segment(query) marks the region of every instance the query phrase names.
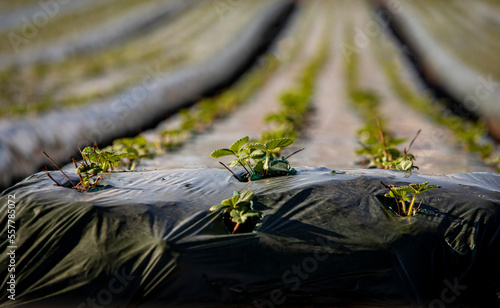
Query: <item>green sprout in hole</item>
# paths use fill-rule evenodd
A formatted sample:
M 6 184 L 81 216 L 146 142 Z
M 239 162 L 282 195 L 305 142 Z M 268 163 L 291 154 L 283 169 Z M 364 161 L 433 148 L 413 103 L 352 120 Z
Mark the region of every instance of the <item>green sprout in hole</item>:
M 233 234 L 237 233 L 238 230 L 241 225 L 247 223 L 257 224 L 261 219 L 261 213 L 258 211 L 253 209 L 253 202 L 254 192 L 250 190 L 240 193 L 235 190 L 231 198 L 223 200 L 221 204 L 215 205 L 210 208 L 210 211 L 223 211 L 224 217 L 233 223 L 228 226 L 231 233 Z
M 402 186 L 396 187 L 393 185 L 387 185 L 380 181 L 382 185 L 390 190 L 389 192 L 384 195 L 385 197 L 394 198 L 397 204 L 398 214 L 401 216 L 410 216 L 414 215 L 419 208 L 422 203 L 422 200 L 416 208 L 415 206 L 415 202 L 418 195 L 424 192 L 437 188 L 441 188 L 441 186 L 429 184 L 429 182 L 425 182 L 420 184 L 415 184 L 413 183 L 406 186 Z M 409 205 L 407 208 L 407 203 L 409 200 Z
M 404 139 L 396 139 L 392 138 L 385 133 L 377 117 L 377 129 L 367 126 L 366 130 L 370 130 L 367 144 L 360 142 L 362 149 L 356 151 L 356 154 L 368 156 L 368 161 L 364 163 L 367 164 L 369 168 L 392 169 L 407 171 L 410 171 L 414 169 L 418 169 L 418 167 L 414 165 L 415 156 L 409 152 L 413 144 L 422 130 L 418 130 L 416 134 L 407 147 L 403 149 L 403 153 L 395 147 L 404 141 Z M 379 133 L 375 134 L 375 130 Z
M 239 165 L 243 167 L 247 173 L 243 176 L 245 180 L 257 180 L 263 178 L 284 175 L 292 175 L 298 172 L 291 167 L 287 159 L 303 149 L 297 151 L 286 157 L 279 158 L 279 150 L 284 147 L 291 145 L 294 141 L 289 138 L 272 139 L 264 143 L 248 143 L 250 137 L 245 137 L 236 141 L 228 148 L 224 148 L 213 151 L 210 155 L 213 159 L 231 155 L 236 157 L 228 167 L 220 161 L 220 163 L 233 174 L 234 177 L 240 180 L 230 168 Z
M 70 157 L 75 167 L 75 172 L 81 181 L 76 184 L 68 177 L 50 157 L 47 153 L 42 152 L 60 172 L 68 179 L 71 184 L 71 188 L 81 192 L 96 188 L 99 181 L 114 168 L 112 167 L 117 164 L 125 155 L 125 153 L 114 152 L 107 150 L 101 150 L 95 145 L 92 147 L 86 147 L 83 151 L 79 149 L 82 156 L 82 160 L 79 166 L 74 157 Z M 46 168 L 45 171 L 47 175 L 57 186 L 63 186 L 56 181 L 48 172 Z

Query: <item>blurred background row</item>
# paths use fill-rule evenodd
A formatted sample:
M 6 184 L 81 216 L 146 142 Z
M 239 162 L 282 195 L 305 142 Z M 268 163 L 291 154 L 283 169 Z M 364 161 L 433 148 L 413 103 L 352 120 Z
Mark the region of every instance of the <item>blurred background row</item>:
M 256 140 L 268 137 L 290 137 L 295 140 L 294 147 L 307 149 L 290 159 L 295 166 L 322 166 L 338 169 L 367 168 L 364 147 L 370 144 L 376 119 L 392 139 L 407 138 L 398 147 L 402 149 L 421 130 L 411 149 L 421 173 L 448 174 L 460 172 L 499 172 L 500 108 L 500 2 L 491 0 L 471 1 L 447 1 L 239 0 L 20 0 L 0 2 L 0 187 L 5 188 L 50 164 L 41 151 L 45 151 L 62 166 L 78 155 L 78 148 L 96 143 L 102 148 L 115 143 L 135 147 L 140 155 L 134 165 L 135 169 L 221 167 L 209 154 L 215 149 L 225 147 L 244 135 Z M 295 114 L 288 108 L 296 99 L 305 105 Z

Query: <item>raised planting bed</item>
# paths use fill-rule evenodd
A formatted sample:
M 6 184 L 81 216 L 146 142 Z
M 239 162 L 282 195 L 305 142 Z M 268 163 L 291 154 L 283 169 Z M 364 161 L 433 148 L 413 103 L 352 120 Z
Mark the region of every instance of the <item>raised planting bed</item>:
M 500 176 L 489 173 L 458 174 L 446 176 L 429 176 L 398 171 L 374 170 L 341 171 L 328 169 L 297 168 L 298 174 L 240 183 L 224 169 L 175 169 L 144 172 L 113 172 L 105 176 L 97 189 L 83 192 L 57 186 L 43 173 L 37 173 L 3 192 L 1 200 L 2 250 L 0 262 L 3 269 L 14 268 L 13 277 L 3 270 L 2 286 L 15 289 L 15 301 L 9 300 L 10 291 L 2 292 L 0 307 L 90 307 L 94 306 L 131 307 L 268 307 L 313 306 L 344 307 L 498 307 L 500 291 L 500 269 L 497 265 L 500 255 Z M 395 209 L 395 200 L 386 196 L 390 192 L 380 181 L 395 190 L 402 185 L 428 182 L 441 187 L 420 194 L 416 200 L 420 205 L 414 215 L 400 217 Z M 232 234 L 223 210 L 213 205 L 229 204 L 234 207 L 245 206 L 258 214 L 257 225 Z M 57 172 L 50 173 L 61 185 L 69 181 Z M 230 201 L 235 190 L 241 194 Z M 78 183 L 77 175 L 69 177 Z
M 498 84 L 495 79 L 500 63 L 494 53 L 495 48 L 498 43 L 498 36 L 491 32 L 492 25 L 498 26 L 498 20 L 489 17 L 499 9 L 491 4 L 481 3 L 439 4 L 428 1 L 419 2 L 419 4 L 408 3 L 392 6 L 385 0 L 376 0 L 378 14 L 384 18 L 401 44 L 407 47 L 408 54 L 415 65 L 415 68 L 428 86 L 432 88 L 437 97 L 446 99 L 451 110 L 458 115 L 467 119 L 476 120 L 480 118 L 487 122 L 490 135 L 500 141 L 500 96 L 496 88 Z M 461 26 L 457 26 L 456 17 L 462 20 L 477 21 L 466 23 L 460 22 L 461 25 L 469 24 L 469 28 L 466 32 Z M 450 10 L 455 10 L 455 18 L 450 18 L 449 14 Z M 432 13 L 425 10 L 432 6 Z M 457 46 L 466 46 L 458 49 Z

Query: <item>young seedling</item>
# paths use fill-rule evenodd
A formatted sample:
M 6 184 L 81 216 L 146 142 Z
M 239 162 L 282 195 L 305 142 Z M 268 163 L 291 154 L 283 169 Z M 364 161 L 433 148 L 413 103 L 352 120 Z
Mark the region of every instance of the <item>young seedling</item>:
M 101 169 L 97 167 L 92 168 L 87 164 L 82 162 L 82 164 L 79 168 L 76 163 L 76 161 L 72 156 L 71 158 L 76 169 L 75 173 L 76 172 L 81 180 L 76 185 L 69 177 L 50 157 L 47 153 L 43 151 L 43 153 L 51 162 L 68 180 L 71 184 L 70 188 L 82 192 L 87 191 L 96 187 L 98 182 L 102 177 L 102 175 L 98 176 L 95 180 L 91 180 L 91 178 L 99 173 Z M 55 180 L 48 172 L 47 168 L 43 169 L 49 178 L 58 186 L 63 187 L 67 186 L 62 185 Z M 85 167 L 86 169 L 85 171 L 81 170 Z
M 116 152 L 106 149 L 100 150 L 96 144 L 92 147 L 86 147 L 83 151 L 79 148 L 82 160 L 79 166 L 75 158 L 71 157 L 72 162 L 75 167 L 75 172 L 81 180 L 76 184 L 70 179 L 66 173 L 62 171 L 59 167 L 50 157 L 47 153 L 42 152 L 60 172 L 68 179 L 71 184 L 71 188 L 80 191 L 87 191 L 96 187 L 98 183 L 105 175 L 110 173 L 113 169 L 127 154 L 126 152 Z M 47 169 L 44 169 L 48 177 L 58 186 L 63 186 L 56 181 L 48 172 Z
M 296 174 L 296 170 L 291 167 L 286 159 L 299 151 L 297 151 L 286 157 L 279 159 L 272 156 L 282 148 L 290 145 L 294 140 L 287 138 L 272 139 L 264 143 L 248 143 L 249 137 L 244 137 L 232 144 L 230 148 L 224 148 L 213 151 L 210 156 L 214 158 L 219 158 L 225 156 L 232 155 L 236 157 L 230 164 L 230 168 L 239 164 L 245 169 L 246 173 L 244 178 L 251 180 L 255 180 L 266 177 L 282 175 Z M 227 169 L 237 178 L 239 178 L 227 166 L 220 162 Z
M 418 131 L 408 146 L 401 152 L 395 147 L 404 141 L 404 139 L 398 139 L 390 138 L 384 131 L 378 118 L 377 119 L 377 135 L 369 139 L 369 145 L 360 142 L 362 149 L 355 152 L 359 155 L 362 154 L 369 156 L 368 168 L 392 169 L 410 171 L 414 169 L 418 169 L 418 167 L 414 165 L 415 156 L 409 152 L 413 144 L 422 130 L 418 130 Z M 371 130 L 371 126 L 364 129 L 367 131 Z M 369 135 L 375 135 L 373 131 Z
M 142 136 L 137 136 L 133 138 L 125 138 L 117 139 L 113 141 L 113 145 L 108 147 L 103 150 L 109 152 L 116 153 L 120 155 L 120 160 L 114 162 L 114 166 L 123 165 L 128 170 L 134 170 L 138 162 L 142 159 L 146 158 L 151 159 L 155 155 L 154 146 L 146 140 L 146 138 Z
M 254 195 L 253 191 L 249 190 L 242 193 L 241 194 L 235 190 L 232 198 L 226 199 L 221 202 L 221 204 L 215 205 L 210 208 L 210 211 L 223 211 L 223 215 L 236 225 L 232 226 L 228 226 L 228 228 L 232 234 L 236 233 L 241 225 L 247 223 L 247 222 L 255 224 L 260 222 L 261 216 L 260 212 L 253 209 L 253 200 Z
M 401 216 L 410 216 L 415 215 L 416 211 L 419 209 L 422 202 L 422 200 L 415 209 L 415 202 L 418 195 L 422 193 L 436 188 L 440 188 L 442 186 L 429 184 L 429 182 L 425 182 L 421 184 L 410 184 L 406 186 L 402 186 L 396 187 L 393 185 L 387 185 L 380 181 L 382 185 L 390 190 L 390 191 L 383 196 L 387 197 L 394 198 L 397 204 L 398 208 L 398 214 Z M 409 200 L 409 205 L 407 208 L 407 203 Z
M 232 155 L 236 157 L 229 165 L 229 167 L 233 167 L 239 164 L 244 168 L 247 173 L 250 173 L 246 166 L 250 168 L 253 173 L 253 169 L 250 162 L 250 158 L 254 158 L 258 156 L 255 155 L 256 153 L 251 157 L 249 152 L 245 146 L 249 139 L 248 135 L 245 137 L 240 139 L 235 142 L 228 148 L 224 148 L 213 151 L 210 155 L 213 158 L 218 158 Z

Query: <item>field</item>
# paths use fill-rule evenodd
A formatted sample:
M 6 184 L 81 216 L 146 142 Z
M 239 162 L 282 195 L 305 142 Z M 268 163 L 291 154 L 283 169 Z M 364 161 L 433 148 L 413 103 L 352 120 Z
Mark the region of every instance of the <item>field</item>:
M 500 290 L 494 279 L 478 283 L 463 266 L 463 257 L 485 242 L 498 242 L 498 200 L 500 164 L 500 58 L 500 6 L 497 1 L 281 0 L 102 0 L 26 0 L 0 2 L 0 186 L 5 204 L 1 213 L 8 212 L 11 196 L 26 197 L 14 204 L 20 221 L 28 221 L 36 227 L 39 209 L 53 220 L 40 217 L 40 229 L 29 225 L 19 230 L 25 248 L 38 232 L 59 234 L 40 247 L 56 259 L 52 264 L 61 276 L 55 277 L 38 262 L 34 270 L 26 269 L 35 255 L 27 248 L 20 249 L 27 283 L 18 287 L 20 298 L 28 304 L 44 299 L 36 285 L 39 281 L 53 297 L 98 294 L 88 286 L 130 265 L 142 279 L 126 305 L 160 304 L 177 292 L 174 287 L 162 295 L 159 285 L 173 278 L 185 260 L 203 268 L 183 247 L 197 250 L 196 241 L 201 240 L 215 256 L 219 244 L 232 251 L 230 236 L 238 236 L 257 250 L 278 243 L 269 253 L 275 258 L 264 264 L 277 280 L 282 269 L 313 256 L 316 234 L 346 244 L 333 249 L 338 263 L 349 249 L 353 259 L 394 257 L 389 247 L 410 251 L 403 239 L 407 237 L 446 260 L 454 260 L 450 271 L 443 270 L 441 280 L 464 274 L 470 290 L 460 303 L 466 306 L 484 290 L 485 306 Z M 420 276 L 418 266 L 403 274 L 406 266 L 416 264 L 408 258 L 395 273 L 386 263 L 362 263 L 370 271 L 387 270 L 369 283 L 395 275 L 414 275 L 392 294 L 365 287 L 366 301 L 354 301 L 356 286 L 343 293 L 339 278 L 315 276 L 317 286 L 304 286 L 295 305 L 301 306 L 310 291 L 316 303 L 335 306 L 353 302 L 360 307 L 383 304 L 376 296 L 388 299 L 388 305 L 430 304 L 442 286 L 439 282 L 403 295 Z M 248 298 L 266 298 L 275 287 L 291 296 L 288 286 L 256 279 L 242 282 L 242 295 L 235 296 L 231 270 L 209 282 L 229 304 L 248 304 Z M 83 268 L 65 275 L 66 257 L 78 259 L 82 243 L 65 238 L 76 229 L 95 251 L 103 244 L 103 264 L 113 264 L 108 271 L 93 255 L 87 279 L 81 280 Z M 481 272 L 499 251 L 496 243 L 490 252 L 470 258 Z M 111 231 L 95 231 L 104 237 L 93 243 L 86 230 L 108 226 Z M 291 254 L 286 264 L 273 270 L 273 263 L 281 254 L 280 249 Z M 119 249 L 130 254 L 122 260 L 107 241 L 123 241 Z M 232 234 L 247 221 L 255 220 L 247 235 Z M 212 304 L 216 296 L 204 285 L 200 297 Z M 129 244 L 119 231 L 120 218 L 134 241 Z M 265 274 L 264 268 L 244 269 L 246 278 Z M 7 213 L 1 241 L 6 244 L 10 225 Z M 340 288 L 327 294 L 327 279 L 333 279 Z M 140 237 L 147 238 L 151 254 L 142 251 Z M 363 235 L 363 243 L 349 242 L 349 235 Z M 191 294 L 184 289 L 179 294 L 188 304 Z M 303 238 L 294 223 L 300 223 L 307 231 Z M 253 306 L 276 304 L 272 297 Z M 361 225 L 354 227 L 341 219 L 342 215 Z M 2 294 L 0 308 L 12 305 Z M 138 227 L 142 223 L 151 228 L 154 236 Z M 316 209 L 322 201 L 332 212 Z M 256 190 L 253 202 L 249 192 L 238 194 L 247 189 Z M 362 283 L 349 273 L 349 283 Z M 253 236 L 262 248 L 243 236 Z M 359 215 L 353 219 L 344 206 Z M 376 229 L 373 239 L 365 228 Z M 319 216 L 334 214 L 329 222 Z M 58 283 L 69 283 L 68 289 L 60 288 Z M 91 215 L 110 222 L 91 220 Z M 139 213 L 136 221 L 128 214 Z M 166 240 L 158 247 L 155 239 Z M 147 259 L 151 268 L 139 262 Z M 328 298 L 332 294 L 346 301 Z M 224 273 L 226 267 L 212 269 Z

